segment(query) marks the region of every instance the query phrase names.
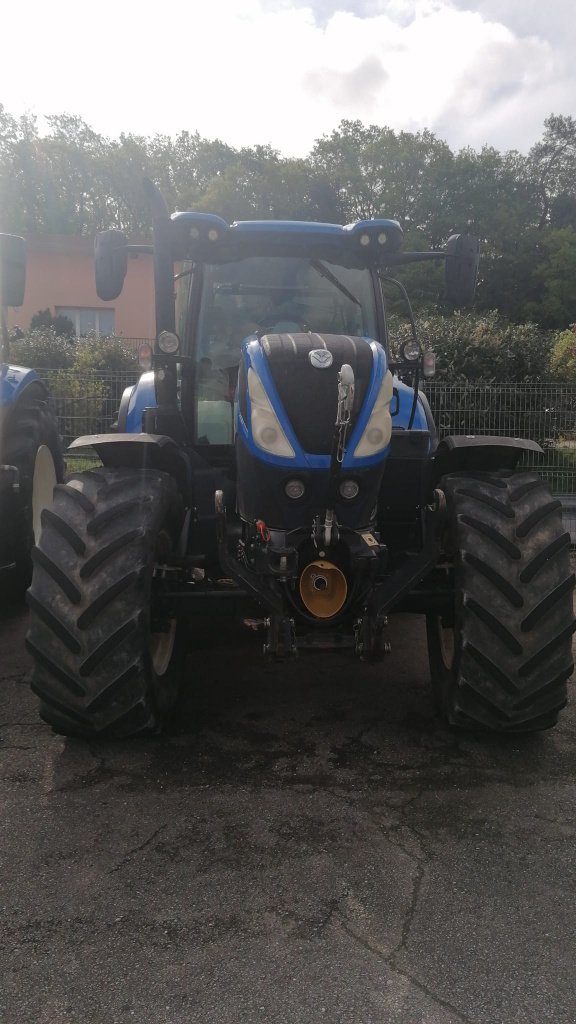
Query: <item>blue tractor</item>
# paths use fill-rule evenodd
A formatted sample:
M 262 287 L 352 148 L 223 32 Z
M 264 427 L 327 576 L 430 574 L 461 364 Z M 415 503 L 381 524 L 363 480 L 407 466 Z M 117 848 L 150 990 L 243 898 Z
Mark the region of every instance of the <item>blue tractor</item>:
M 102 232 L 96 240 L 96 280 L 99 297 L 110 302 L 121 292 L 130 256 L 147 251 L 154 259 L 157 336 L 154 350 L 141 350 L 143 377 L 122 398 L 116 433 L 78 438 L 71 448 L 95 450 L 103 466 L 74 475 L 56 488 L 53 510 L 45 513 L 30 595 L 31 619 L 28 646 L 34 660 L 33 684 L 42 718 L 63 734 L 121 737 L 160 728 L 175 706 L 185 661 L 207 618 L 216 619 L 223 638 L 230 615 L 262 624 L 265 654 L 279 660 L 296 656 L 301 648 L 349 648 L 350 659 L 379 660 L 389 647 L 386 631 L 389 613 L 400 610 L 426 615 L 432 685 L 439 706 L 450 724 L 511 732 L 539 730 L 553 725 L 566 701 L 573 623 L 569 544 L 558 503 L 538 475 L 516 468 L 524 455 L 539 450 L 534 442 L 517 438 L 450 436 L 439 441 L 429 405 L 418 384 L 432 369 L 430 353 L 422 353 L 411 313 L 412 335 L 396 364 L 392 359 L 383 286 L 402 265 L 425 260 L 445 260 L 445 297 L 460 306 L 473 300 L 478 264 L 478 242 L 468 235 L 453 235 L 442 252 L 402 252 L 402 230 L 396 220 L 368 220 L 349 225 L 267 221 L 227 223 L 215 215 L 190 212 L 170 214 L 158 190 L 147 183 L 153 214 L 153 245 L 135 247 L 117 230 Z
M 10 364 L 6 307 L 19 307 L 24 301 L 26 262 L 24 239 L 14 235 L 0 234 L 0 304 L 2 309 L 0 379 L 0 595 L 5 603 L 23 599 L 32 577 L 32 554 L 35 542 L 40 539 L 42 510 L 51 504 L 54 485 L 63 479 L 63 461 L 56 420 L 49 408 L 47 389 L 34 370 Z

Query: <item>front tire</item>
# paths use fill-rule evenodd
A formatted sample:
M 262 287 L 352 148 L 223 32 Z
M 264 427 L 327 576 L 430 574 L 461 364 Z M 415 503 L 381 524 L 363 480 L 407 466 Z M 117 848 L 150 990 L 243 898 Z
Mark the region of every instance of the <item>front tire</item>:
M 157 730 L 171 713 L 178 696 L 181 673 L 181 648 L 178 625 L 157 589 L 155 570 L 176 549 L 183 519 L 182 501 L 173 478 L 158 471 L 102 468 L 77 474 L 55 490 L 53 509 L 42 514 L 43 528 L 39 546 L 35 549 L 33 582 L 28 597 L 31 615 L 27 646 L 34 660 L 32 688 L 40 700 L 40 716 L 60 733 L 90 737 L 121 737 Z
M 22 398 L 7 417 L 0 455 L 0 461 L 4 464 L 16 466 L 19 474 L 19 485 L 17 513 L 10 530 L 10 547 L 14 565 L 3 582 L 3 591 L 19 601 L 23 599 L 32 577 L 32 563 L 31 554 L 34 543 L 38 543 L 41 532 L 41 515 L 43 508 L 51 506 L 54 486 L 63 480 L 64 472 L 63 459 L 56 420 L 49 410 L 47 403 L 39 398 Z
M 453 562 L 453 605 L 444 616 L 427 616 L 427 637 L 432 683 L 438 705 L 453 726 L 480 727 L 502 732 L 532 732 L 553 726 L 567 699 L 567 681 L 573 670 L 571 638 L 574 627 L 572 596 L 574 581 L 569 558 L 570 535 L 563 530 L 559 501 L 553 500 L 547 484 L 535 473 L 458 474 L 444 477 L 440 485 L 447 498 L 448 526 L 446 537 L 447 562 Z

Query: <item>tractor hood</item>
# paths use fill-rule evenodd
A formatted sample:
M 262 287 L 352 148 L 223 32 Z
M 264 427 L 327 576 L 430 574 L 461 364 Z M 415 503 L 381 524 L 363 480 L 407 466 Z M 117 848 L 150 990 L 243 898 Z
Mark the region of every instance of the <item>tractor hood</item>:
M 328 467 L 337 413 L 338 393 L 338 376 L 344 364 L 352 368 L 355 385 L 354 398 L 343 465 L 360 467 L 382 461 L 386 455 L 391 429 L 389 402 L 392 396 L 392 380 L 382 346 L 368 338 L 310 333 L 271 334 L 245 342 L 239 373 L 237 431 L 260 458 L 285 465 L 304 465 L 318 469 Z M 251 380 L 261 386 L 288 444 L 273 451 L 259 448 L 253 429 Z M 381 424 L 386 443 L 376 452 L 360 457 L 354 455 L 384 383 L 389 383 L 389 397 L 382 409 Z
M 239 374 L 236 419 L 237 494 L 239 514 L 248 521 L 261 519 L 276 529 L 287 530 L 305 527 L 325 511 L 332 486 L 335 513 L 339 524 L 355 529 L 370 523 L 388 453 L 391 429 L 392 378 L 382 346 L 368 338 L 309 333 L 271 334 L 244 342 Z M 353 403 L 347 411 L 346 431 L 342 432 L 339 399 L 343 378 L 353 381 Z

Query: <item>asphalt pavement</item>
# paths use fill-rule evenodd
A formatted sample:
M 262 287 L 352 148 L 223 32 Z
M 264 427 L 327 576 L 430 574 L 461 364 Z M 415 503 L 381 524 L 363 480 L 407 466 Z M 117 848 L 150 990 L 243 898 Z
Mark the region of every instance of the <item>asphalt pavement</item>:
M 26 614 L 5 612 L 0 624 L 0 857 L 0 1021 L 4 1024 L 251 1024 L 256 1021 L 277 1024 L 573 1024 L 576 1020 L 576 781 L 575 770 L 576 704 L 573 700 L 556 730 L 528 738 L 479 737 L 450 730 L 433 713 L 423 627 L 418 618 L 391 619 L 392 652 L 382 665 L 360 666 L 350 654 L 313 654 L 281 667 L 261 660 L 257 635 L 203 631 L 189 660 L 189 680 L 174 726 L 167 736 L 101 745 L 56 737 L 39 719 L 28 681 L 29 664 L 23 649 Z

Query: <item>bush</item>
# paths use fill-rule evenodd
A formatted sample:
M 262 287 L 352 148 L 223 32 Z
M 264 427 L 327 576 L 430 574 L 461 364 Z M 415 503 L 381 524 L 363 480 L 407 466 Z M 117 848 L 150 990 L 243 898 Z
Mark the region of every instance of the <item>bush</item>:
M 560 333 L 557 337 L 552 350 L 550 366 L 553 379 L 567 383 L 576 383 L 576 323 L 568 329 Z
M 538 383 L 550 378 L 550 356 L 554 335 L 532 323 L 518 325 L 509 323 L 494 311 L 489 313 L 457 312 L 450 316 L 442 316 L 434 312 L 420 314 L 416 319 L 421 344 L 424 350 L 435 351 L 437 359 L 437 379 L 452 383 L 467 382 L 483 382 Z M 410 334 L 409 324 L 394 314 L 390 319 L 392 346 L 395 351 Z
M 102 338 L 94 334 L 90 334 L 77 341 L 74 364 L 79 373 L 93 372 L 100 373 L 112 373 L 133 370 L 138 368 L 138 360 L 137 353 L 125 345 L 119 337 Z
M 20 365 L 37 369 L 68 368 L 72 366 L 74 362 L 76 345 L 75 340 L 64 336 L 57 336 L 52 328 L 30 330 L 22 337 L 10 341 L 10 362 Z
M 37 369 L 66 369 L 74 367 L 78 374 L 101 373 L 114 373 L 125 371 L 137 370 L 138 366 L 137 354 L 126 346 L 117 337 L 103 338 L 93 334 L 80 339 L 57 335 L 53 328 L 45 328 L 32 330 L 17 338 L 10 340 L 10 362 Z
M 39 310 L 31 319 L 30 326 L 30 330 L 52 330 L 56 335 L 71 338 L 75 338 L 75 329 L 74 325 L 70 319 L 63 315 L 52 316 L 50 309 Z

